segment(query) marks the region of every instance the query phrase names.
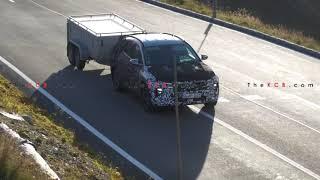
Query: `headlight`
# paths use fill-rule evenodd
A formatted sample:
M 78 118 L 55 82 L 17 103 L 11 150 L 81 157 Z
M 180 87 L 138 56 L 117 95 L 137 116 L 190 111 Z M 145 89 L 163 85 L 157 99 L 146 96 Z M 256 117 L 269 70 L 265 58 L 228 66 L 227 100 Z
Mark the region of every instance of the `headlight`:
M 161 95 L 163 90 L 160 88 L 158 88 L 154 90 L 154 93 L 156 97 L 160 95 Z
M 212 78 L 214 81 L 214 83 L 219 83 L 219 79 L 217 75 L 213 76 Z
M 216 75 L 212 77 L 211 81 L 214 88 L 218 87 L 219 81 L 218 75 L 217 77 Z

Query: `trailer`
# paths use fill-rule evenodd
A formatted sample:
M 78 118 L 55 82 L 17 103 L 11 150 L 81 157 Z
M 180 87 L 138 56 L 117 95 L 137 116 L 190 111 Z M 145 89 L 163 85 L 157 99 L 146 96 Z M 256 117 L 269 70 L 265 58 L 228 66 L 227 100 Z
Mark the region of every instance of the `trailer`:
M 86 61 L 90 60 L 94 60 L 101 64 L 110 65 L 114 49 L 118 42 L 122 36 L 132 34 L 139 33 L 143 33 L 146 31 L 138 26 L 113 13 L 108 14 L 89 15 L 79 16 L 72 16 L 67 19 L 67 54 L 70 64 L 77 67 L 81 71 L 84 67 Z

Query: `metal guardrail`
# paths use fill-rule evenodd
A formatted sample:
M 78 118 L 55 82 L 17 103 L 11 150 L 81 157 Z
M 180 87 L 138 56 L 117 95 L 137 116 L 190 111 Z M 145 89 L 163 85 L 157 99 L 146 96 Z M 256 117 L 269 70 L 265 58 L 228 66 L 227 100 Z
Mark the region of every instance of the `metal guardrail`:
M 258 31 L 253 29 L 248 28 L 218 19 L 215 19 L 211 17 L 204 15 L 188 10 L 178 7 L 164 3 L 154 0 L 139 0 L 159 7 L 160 7 L 179 13 L 195 18 L 202 20 L 222 26 L 231 29 L 250 35 L 270 42 L 290 49 L 310 56 L 315 58 L 320 59 L 320 52 L 288 41 L 283 39 L 272 36 Z
M 121 35 L 133 33 L 142 33 L 146 32 L 144 29 L 137 25 L 121 17 L 116 14 L 112 13 L 107 13 L 109 14 L 103 14 L 85 15 L 72 16 L 68 17 L 69 22 L 70 21 L 73 22 L 82 27 L 86 30 L 100 37 L 104 35 L 111 34 L 119 34 Z M 129 32 L 119 32 L 101 33 L 97 33 L 91 29 L 84 25 L 80 22 L 75 19 L 75 18 L 88 17 L 93 18 L 91 17 L 95 17 L 99 16 L 108 16 L 111 18 L 100 19 L 103 20 L 114 20 L 117 18 L 123 22 L 119 23 L 117 21 L 113 21 L 124 27 L 123 24 L 126 23 L 132 26 L 132 28 L 130 29 L 129 30 Z M 130 31 L 131 30 L 135 28 L 139 29 L 141 30 L 131 31 Z M 97 20 L 95 21 L 99 21 L 101 20 Z

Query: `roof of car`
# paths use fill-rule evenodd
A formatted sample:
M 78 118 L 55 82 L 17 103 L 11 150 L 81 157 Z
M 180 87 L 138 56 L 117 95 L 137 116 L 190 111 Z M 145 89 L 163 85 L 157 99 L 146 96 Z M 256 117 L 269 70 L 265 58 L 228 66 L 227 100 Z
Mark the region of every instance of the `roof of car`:
M 176 36 L 170 34 L 156 33 L 143 33 L 145 34 L 140 34 L 130 35 L 138 39 L 142 42 L 145 47 L 155 46 L 162 45 L 178 44 L 182 44 L 183 42 L 183 40 Z

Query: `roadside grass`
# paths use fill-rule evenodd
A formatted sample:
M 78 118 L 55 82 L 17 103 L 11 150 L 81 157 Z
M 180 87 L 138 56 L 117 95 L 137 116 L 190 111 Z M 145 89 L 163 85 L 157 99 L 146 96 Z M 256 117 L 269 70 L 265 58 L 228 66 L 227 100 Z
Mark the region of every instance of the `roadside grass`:
M 264 33 L 283 39 L 302 46 L 319 51 L 320 51 L 320 40 L 316 38 L 309 36 L 304 35 L 303 32 L 289 29 L 284 26 L 280 25 L 272 25 L 262 22 L 259 18 L 254 16 L 249 13 L 244 9 L 240 9 L 236 11 L 230 11 L 224 10 L 226 11 L 217 10 L 217 18 L 231 23 L 246 27 L 257 30 Z M 186 9 L 205 15 L 212 16 L 212 9 L 207 5 L 196 0 L 159 0 L 162 2 L 177 6 Z
M 22 157 L 20 154 L 20 150 L 17 148 L 17 144 L 13 143 L 10 138 L 5 136 L 1 134 L 0 135 L 0 179 L 5 179 L 28 180 L 35 179 L 32 177 L 36 177 L 40 179 L 45 179 L 46 177 L 40 172 L 37 171 L 37 168 L 30 159 Z
M 84 156 L 89 156 L 95 167 L 94 169 L 98 169 L 108 174 L 110 178 L 116 180 L 120 180 L 124 179 L 118 169 L 108 164 L 107 166 L 100 156 L 96 154 L 89 148 L 81 148 L 82 144 L 76 141 L 75 135 L 72 131 L 68 130 L 57 124 L 55 122 L 52 115 L 51 115 L 45 110 L 38 107 L 11 83 L 2 76 L 0 74 L 0 107 L 9 112 L 14 112 L 22 115 L 25 114 L 31 116 L 35 127 L 40 131 L 45 131 L 48 137 L 53 137 L 63 143 L 68 145 L 68 147 L 72 147 L 72 152 L 84 154 Z M 1 178 L 1 174 L 10 174 L 22 163 L 28 164 L 28 162 L 24 162 L 24 159 L 19 158 L 19 154 L 15 158 L 9 158 L 11 162 L 5 161 L 1 161 L 1 157 L 2 158 L 6 157 L 6 154 L 1 152 L 1 151 L 5 152 L 5 148 L 0 146 L 0 180 Z M 84 178 L 83 174 L 89 172 L 83 172 L 83 169 L 73 168 L 69 168 L 67 173 L 67 177 L 63 177 L 66 179 L 75 179 Z M 47 157 L 51 159 L 43 158 L 48 161 L 52 160 L 54 164 L 55 163 L 59 163 L 60 162 L 53 157 Z M 63 164 L 55 164 L 59 168 L 66 166 Z M 24 132 L 17 132 L 23 137 Z M 26 176 L 20 176 L 23 177 L 30 177 L 27 172 Z M 34 175 L 33 170 L 31 175 Z M 0 139 L 0 144 L 2 141 Z

